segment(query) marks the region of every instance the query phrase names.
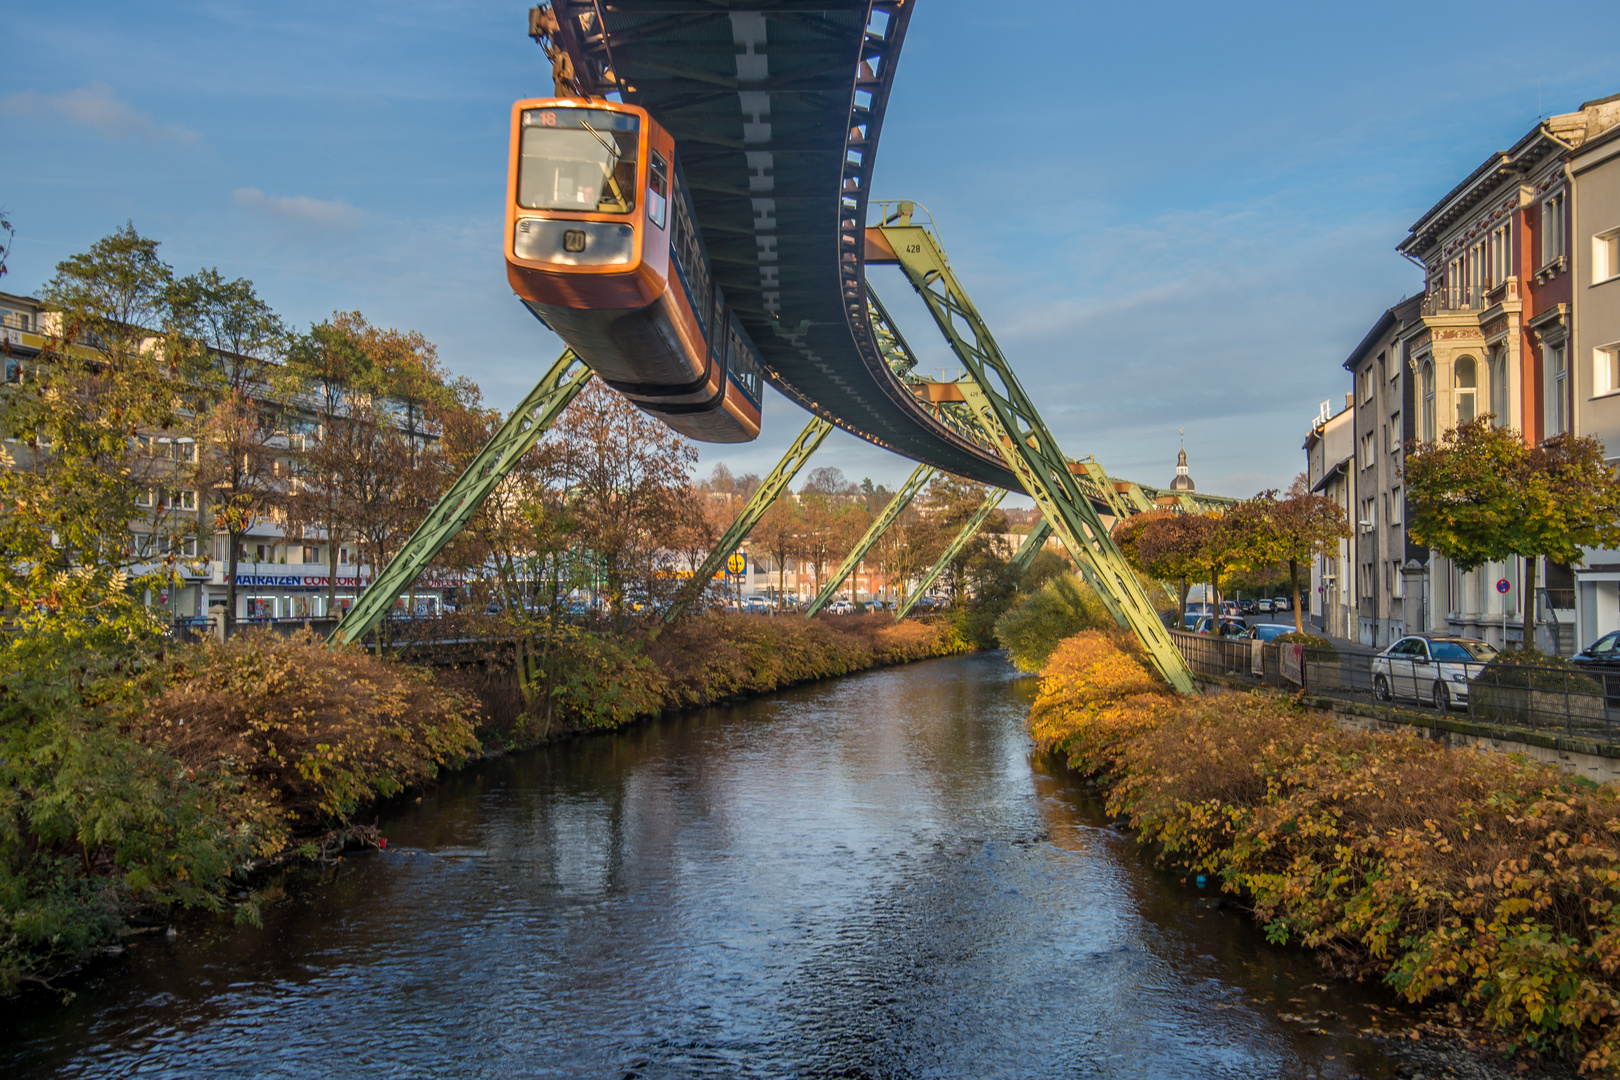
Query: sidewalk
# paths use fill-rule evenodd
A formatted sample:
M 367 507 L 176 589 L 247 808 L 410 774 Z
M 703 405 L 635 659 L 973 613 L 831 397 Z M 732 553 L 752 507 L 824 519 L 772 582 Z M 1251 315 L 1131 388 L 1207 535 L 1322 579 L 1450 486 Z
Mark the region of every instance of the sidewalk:
M 1322 633 L 1321 628 L 1320 616 L 1307 614 L 1303 617 L 1309 631 L 1327 638 L 1342 655 L 1371 655 L 1381 651 L 1356 641 Z

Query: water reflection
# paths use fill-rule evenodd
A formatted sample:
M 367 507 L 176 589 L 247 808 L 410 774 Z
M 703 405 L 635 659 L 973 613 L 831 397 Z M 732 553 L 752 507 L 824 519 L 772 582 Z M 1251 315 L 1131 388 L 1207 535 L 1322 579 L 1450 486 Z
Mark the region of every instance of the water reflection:
M 65 1009 L 31 1007 L 8 1021 L 0 1061 L 8 1076 L 305 1077 L 872 1076 L 1266 1077 L 1384 1075 L 1384 1064 L 1341 1022 L 1310 1036 L 1276 1018 L 1275 1002 L 1345 1011 L 1342 994 L 1307 988 L 1319 973 L 1295 954 L 1269 948 L 1239 915 L 1206 906 L 1143 861 L 1070 776 L 1031 756 L 1021 726 L 1031 688 L 995 656 L 972 656 L 876 672 L 606 737 L 490 762 L 384 818 L 391 852 L 300 875 L 260 931 L 220 929 L 145 942 Z

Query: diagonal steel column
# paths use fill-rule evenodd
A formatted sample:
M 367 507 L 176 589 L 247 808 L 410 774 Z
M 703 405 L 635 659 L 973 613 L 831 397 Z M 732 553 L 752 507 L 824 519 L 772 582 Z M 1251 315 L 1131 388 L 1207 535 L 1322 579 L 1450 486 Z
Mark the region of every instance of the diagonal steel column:
M 901 606 L 896 612 L 896 621 L 902 620 L 935 582 L 943 571 L 978 531 L 989 516 L 1008 493 L 1004 490 L 993 490 L 953 539 L 931 569 L 927 572 Z
M 871 547 L 894 523 L 920 490 L 935 474 L 936 470 L 927 465 L 918 465 L 913 472 L 823 587 L 806 611 L 806 617 L 814 617 L 832 598 L 838 589 L 859 564 Z
M 1020 574 L 1024 572 L 1034 557 L 1043 547 L 1052 530 L 1051 525 L 1043 518 L 1027 537 L 1009 562 L 1010 566 Z
M 328 640 L 341 645 L 360 639 L 388 614 L 401 590 L 406 589 L 474 515 L 480 504 L 545 432 L 590 379 L 592 372 L 568 348 L 440 499 L 436 506 L 347 612 Z
M 696 569 L 690 582 L 677 596 L 663 616 L 663 623 L 670 623 L 679 617 L 702 592 L 716 572 L 791 482 L 796 474 L 820 446 L 832 429 L 832 424 L 819 417 L 812 417 L 789 450 L 746 503 L 734 521 L 701 565 Z
M 964 290 L 931 229 L 911 222 L 915 204 L 903 203 L 880 224 L 866 230 L 866 261 L 898 263 L 971 376 L 958 383 L 974 416 L 1081 567 L 1089 566 L 1099 594 L 1114 616 L 1128 624 L 1161 674 L 1178 692 L 1196 693 L 1190 669 L 1069 466 L 1068 461 Z

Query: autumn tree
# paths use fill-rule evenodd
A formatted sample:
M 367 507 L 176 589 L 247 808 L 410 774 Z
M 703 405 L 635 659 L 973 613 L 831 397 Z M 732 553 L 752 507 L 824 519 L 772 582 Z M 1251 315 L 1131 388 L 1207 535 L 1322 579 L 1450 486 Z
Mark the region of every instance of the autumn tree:
M 776 564 L 778 583 L 776 606 L 780 609 L 785 595 L 785 571 L 788 560 L 798 556 L 803 546 L 803 535 L 805 527 L 805 515 L 799 504 L 787 493 L 772 503 L 751 534 Z
M 106 618 L 129 597 L 130 577 L 144 575 L 150 588 L 173 578 L 184 555 L 179 543 L 197 532 L 197 518 L 174 496 L 177 489 L 190 486 L 188 463 L 152 450 L 192 435 L 187 358 L 170 340 L 172 271 L 157 255 L 158 244 L 128 225 L 61 263 L 40 293 L 49 317 L 41 360 L 0 394 L 0 428 L 13 449 L 0 448 L 0 541 L 7 555 L 0 570 L 0 588 L 12 608 L 30 611 L 43 599 L 49 608 Z M 144 522 L 139 539 L 131 532 L 135 522 Z
M 1580 560 L 1584 549 L 1620 546 L 1620 480 L 1604 459 L 1604 446 L 1592 437 L 1557 436 L 1538 446 L 1528 445 L 1518 431 L 1494 426 L 1493 417 L 1485 416 L 1447 430 L 1438 442 L 1415 444 L 1408 448 L 1403 474 L 1409 509 L 1407 524 L 1410 535 L 1466 572 L 1515 554 L 1524 559 L 1523 641 L 1526 648 L 1533 647 L 1535 594 L 1538 557 L 1565 564 Z
M 175 281 L 170 292 L 178 346 L 190 350 L 201 378 L 196 391 L 200 402 L 196 481 L 205 504 L 202 508 L 215 531 L 226 534 L 226 633 L 233 627 L 236 609 L 236 584 L 241 538 L 266 517 L 283 517 L 281 501 L 288 481 L 284 464 L 288 450 L 281 396 L 274 372 L 285 351 L 288 336 L 280 320 L 246 279 L 225 280 L 215 268 Z
M 1180 625 L 1185 625 L 1187 600 L 1191 583 L 1204 573 L 1207 565 L 1205 554 L 1212 530 L 1212 521 L 1203 515 L 1177 513 L 1169 510 L 1155 510 L 1131 517 L 1116 527 L 1114 536 L 1128 562 L 1143 574 L 1155 580 L 1176 582 Z
M 679 502 L 693 497 L 688 483 L 698 455 L 691 442 L 640 410 L 616 392 L 594 379 L 564 412 L 556 428 L 565 445 L 565 468 L 573 506 L 580 524 L 580 536 L 599 562 L 607 588 L 609 609 L 615 630 L 623 630 L 627 579 L 643 574 L 650 593 L 660 566 L 657 561 L 679 517 Z
M 1304 474 L 1297 477 L 1283 498 L 1274 488 L 1236 506 L 1226 516 L 1226 526 L 1235 547 L 1233 561 L 1254 572 L 1273 566 L 1287 566 L 1296 631 L 1304 633 L 1299 586 L 1299 569 L 1320 555 L 1329 554 L 1340 540 L 1352 536 L 1342 508 L 1334 501 L 1311 492 Z

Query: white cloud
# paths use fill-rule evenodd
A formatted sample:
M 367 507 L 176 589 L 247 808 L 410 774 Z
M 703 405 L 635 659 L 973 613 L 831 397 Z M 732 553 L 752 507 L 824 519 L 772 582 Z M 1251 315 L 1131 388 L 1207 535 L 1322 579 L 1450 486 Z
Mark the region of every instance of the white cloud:
M 256 188 L 238 188 L 232 194 L 237 205 L 294 221 L 326 227 L 350 227 L 358 223 L 363 215 L 356 207 L 341 199 L 323 200 L 307 196 L 270 196 Z
M 200 142 L 202 137 L 195 131 L 172 123 L 161 123 L 117 97 L 109 85 L 99 82 L 92 82 L 73 90 L 57 94 L 41 93 L 31 90 L 14 93 L 0 99 L 0 111 L 16 115 L 61 119 L 115 136 L 135 137 L 149 142 L 170 141 L 188 145 Z

